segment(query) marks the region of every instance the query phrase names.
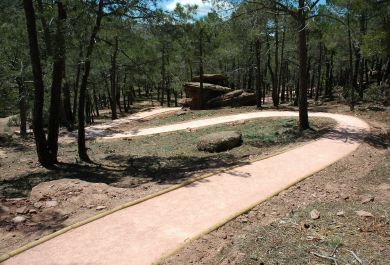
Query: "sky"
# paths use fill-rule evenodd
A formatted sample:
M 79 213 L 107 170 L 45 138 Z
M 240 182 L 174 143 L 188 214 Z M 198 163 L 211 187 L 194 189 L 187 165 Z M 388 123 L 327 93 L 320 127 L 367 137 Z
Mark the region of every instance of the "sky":
M 209 2 L 204 2 L 201 0 L 167 0 L 165 4 L 165 8 L 170 11 L 175 9 L 177 3 L 179 3 L 182 5 L 197 5 L 198 7 L 198 16 L 202 16 L 207 15 L 208 12 L 211 11 L 212 7 L 212 4 Z
M 213 7 L 210 1 L 194 0 L 163 0 L 162 3 L 163 8 L 164 8 L 171 11 L 175 9 L 177 3 L 179 3 L 182 5 L 197 5 L 198 7 L 198 12 L 197 17 L 201 17 L 208 14 L 207 13 L 211 11 Z M 326 0 L 322 0 L 318 3 L 322 4 L 325 4 Z
M 161 5 L 164 9 L 171 10 L 169 11 L 174 10 L 178 2 L 182 5 L 197 5 L 198 7 L 197 13 L 197 17 L 201 17 L 206 15 L 213 9 L 213 5 L 210 1 L 194 0 L 163 0 Z M 226 4 L 227 6 L 231 4 Z

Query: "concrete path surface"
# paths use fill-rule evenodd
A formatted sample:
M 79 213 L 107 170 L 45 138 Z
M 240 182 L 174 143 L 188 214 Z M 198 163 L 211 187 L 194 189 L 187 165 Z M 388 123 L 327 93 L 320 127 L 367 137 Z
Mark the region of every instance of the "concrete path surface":
M 85 128 L 85 133 L 87 139 L 99 137 L 103 137 L 108 134 L 111 134 L 107 129 L 123 124 L 133 121 L 141 120 L 153 116 L 161 114 L 170 112 L 174 112 L 182 109 L 178 107 L 176 108 L 170 108 L 156 107 L 133 114 L 123 118 L 118 119 L 102 124 L 89 126 Z M 77 131 L 71 133 L 75 136 L 77 136 Z
M 170 253 L 185 242 L 220 225 L 301 180 L 326 167 L 354 151 L 369 130 L 369 126 L 363 121 L 355 117 L 334 114 L 320 113 L 310 113 L 310 117 L 328 117 L 336 120 L 338 124 L 335 130 L 320 139 L 272 157 L 233 169 L 224 173 L 218 174 L 212 176 L 122 210 L 70 231 L 20 254 L 5 261 L 3 265 L 46 265 L 96 264 L 135 265 L 151 264 L 161 257 Z M 298 116 L 293 112 L 256 112 L 209 119 L 217 122 L 223 120 L 260 118 L 258 117 Z M 185 126 L 205 125 L 202 120 L 189 122 Z M 173 124 L 171 128 L 183 128 Z M 165 126 L 160 128 L 169 128 Z

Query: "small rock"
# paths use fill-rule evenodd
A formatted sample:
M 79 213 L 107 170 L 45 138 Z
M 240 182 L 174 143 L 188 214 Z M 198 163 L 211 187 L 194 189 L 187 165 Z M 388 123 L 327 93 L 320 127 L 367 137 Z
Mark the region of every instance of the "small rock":
M 240 222 L 243 223 L 248 223 L 249 219 L 248 221 L 248 218 L 244 217 L 240 219 Z
M 36 208 L 40 209 L 43 205 L 41 202 L 37 202 L 33 204 L 35 208 Z
M 20 215 L 15 217 L 12 219 L 12 222 L 17 223 L 15 224 L 21 223 L 25 221 L 26 221 L 26 217 Z
M 96 209 L 96 211 L 98 211 L 108 208 L 105 206 L 97 206 Z
M 9 208 L 3 205 L 0 205 L 0 214 L 4 214 L 9 212 L 10 211 Z
M 21 207 L 16 209 L 16 213 L 21 214 L 23 214 L 27 212 L 27 206 L 23 206 Z
M 380 190 L 385 190 L 383 191 L 390 190 L 390 184 L 384 183 L 383 183 L 379 185 L 378 188 Z
M 45 202 L 45 206 L 49 208 L 52 207 L 54 207 L 58 205 L 58 202 L 54 200 L 50 200 L 52 201 L 47 201 Z
M 374 197 L 370 196 L 362 196 L 361 199 L 361 203 L 364 204 L 374 201 Z
M 186 115 L 187 112 L 185 111 L 179 111 L 175 114 L 178 116 Z
M 242 133 L 235 131 L 220 131 L 222 132 L 213 133 L 197 138 L 197 148 L 199 151 L 212 152 L 210 153 L 217 152 L 221 152 L 229 150 L 242 144 Z
M 345 216 L 345 212 L 343 211 L 338 211 L 336 214 L 336 215 L 341 217 Z
M 358 216 L 366 218 L 370 218 L 374 217 L 371 213 L 366 211 L 361 210 L 359 211 L 355 211 L 357 215 L 360 215 Z
M 22 201 L 25 199 L 23 198 L 10 198 L 12 199 L 7 199 L 7 201 L 15 202 Z
M 311 219 L 316 220 L 320 218 L 320 212 L 318 210 L 314 209 L 310 212 L 310 215 Z
M 31 214 L 36 214 L 37 212 L 37 210 L 33 209 L 31 209 L 27 212 Z

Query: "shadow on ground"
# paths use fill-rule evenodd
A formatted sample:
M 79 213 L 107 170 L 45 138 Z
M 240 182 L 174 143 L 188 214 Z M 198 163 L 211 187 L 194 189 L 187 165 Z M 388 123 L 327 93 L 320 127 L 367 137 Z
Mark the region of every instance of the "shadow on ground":
M 13 179 L 0 181 L 0 196 L 9 197 L 20 197 L 27 196 L 33 187 L 43 182 L 65 178 L 76 179 L 96 183 L 104 183 L 108 184 L 119 183 L 128 176 L 142 180 L 142 179 L 160 184 L 176 184 L 181 182 L 201 171 L 205 173 L 227 168 L 228 167 L 247 164 L 249 162 L 243 162 L 244 157 L 240 158 L 229 154 L 222 154 L 217 157 L 211 157 L 203 158 L 187 156 L 179 156 L 166 158 L 155 156 L 142 156 L 142 157 L 118 155 L 108 155 L 105 160 L 118 164 L 120 166 L 111 167 L 100 164 L 93 165 L 83 164 L 61 164 L 54 170 L 43 172 L 26 174 Z M 125 188 L 134 187 L 135 184 L 124 184 L 116 185 Z

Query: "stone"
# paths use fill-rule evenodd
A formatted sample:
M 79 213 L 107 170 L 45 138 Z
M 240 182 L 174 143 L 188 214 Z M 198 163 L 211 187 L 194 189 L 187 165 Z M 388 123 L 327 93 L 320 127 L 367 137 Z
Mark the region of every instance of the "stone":
M 316 220 L 320 218 L 320 212 L 318 210 L 314 209 L 310 212 L 310 215 L 311 219 Z
M 235 131 L 221 131 L 223 132 L 212 133 L 198 138 L 197 143 L 197 148 L 199 151 L 214 152 L 220 152 L 229 150 L 242 144 L 242 133 Z
M 178 101 L 178 105 L 184 107 L 184 108 L 191 107 L 192 105 L 192 99 L 190 98 L 182 98 L 184 99 L 179 99 Z
M 388 191 L 389 190 L 390 192 L 390 184 L 384 183 L 383 183 L 379 185 L 378 188 L 379 190 Z
M 341 217 L 345 216 L 345 212 L 343 211 L 338 211 L 336 214 L 336 215 Z
M 20 207 L 16 209 L 16 213 L 21 214 L 23 214 L 27 212 L 27 206 L 24 206 Z
M 214 108 L 230 106 L 247 106 L 256 105 L 256 97 L 254 93 L 249 93 L 245 92 L 242 90 L 235 90 L 225 94 L 215 97 L 211 99 L 206 102 L 206 107 L 209 108 Z
M 361 217 L 366 218 L 370 218 L 374 217 L 371 213 L 366 211 L 360 210 L 359 211 L 355 211 L 357 215 L 359 215 Z
M 96 208 L 96 212 L 97 211 L 103 210 L 107 208 L 106 206 L 97 206 Z
M 233 105 L 234 102 L 237 97 L 241 95 L 241 94 L 245 92 L 242 90 L 234 90 L 232 91 L 227 93 L 213 98 L 207 101 L 206 104 L 207 107 L 212 108 L 220 107 L 224 106 Z
M 19 215 L 15 217 L 12 219 L 12 222 L 18 224 L 26 221 L 26 217 L 21 215 Z
M 185 111 L 178 111 L 177 113 L 176 111 L 176 116 L 182 116 L 187 114 L 189 112 Z
M 242 223 L 248 223 L 249 221 L 250 220 L 246 217 L 243 217 L 238 220 Z
M 0 205 L 0 215 L 8 213 L 10 211 L 8 207 L 3 205 Z
M 36 202 L 32 205 L 34 205 L 34 207 L 39 209 L 44 205 L 40 202 Z
M 204 103 L 205 103 L 211 99 L 220 96 L 229 92 L 233 90 L 232 89 L 228 87 L 221 86 L 208 83 L 203 83 L 203 92 L 201 96 L 200 83 L 198 82 L 188 82 L 184 84 L 184 89 L 186 96 L 186 97 L 191 99 L 191 101 L 188 101 L 189 106 L 181 104 L 184 106 L 189 107 L 191 108 L 189 109 L 200 109 L 202 108 L 201 104 L 202 98 Z
M 362 204 L 366 204 L 370 202 L 374 201 L 374 197 L 370 196 L 362 196 L 361 198 L 361 202 Z
M 51 201 L 46 201 L 45 204 L 45 206 L 49 208 L 52 207 L 56 207 L 58 204 L 59 203 L 55 200 L 49 200 Z

